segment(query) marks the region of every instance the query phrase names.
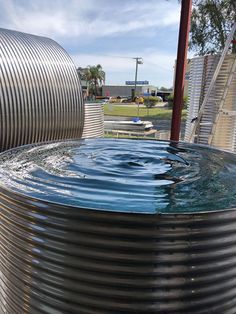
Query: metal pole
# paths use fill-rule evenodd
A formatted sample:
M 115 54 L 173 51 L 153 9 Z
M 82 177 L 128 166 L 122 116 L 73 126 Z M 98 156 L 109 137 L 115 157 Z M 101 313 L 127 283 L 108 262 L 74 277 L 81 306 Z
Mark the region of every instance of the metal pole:
M 140 58 L 134 58 L 136 61 L 136 66 L 135 75 L 135 79 L 134 94 L 134 100 L 136 96 L 136 89 L 137 83 L 137 79 L 138 65 L 138 59 Z
M 134 91 L 134 97 L 136 96 L 136 92 L 137 80 L 138 64 L 143 64 L 143 59 L 140 57 L 136 57 L 132 59 L 136 60 L 136 64 L 135 77 L 135 82 L 134 80 L 135 85 L 134 88 L 135 86 Z
M 136 61 L 136 66 L 135 75 L 135 79 L 134 94 L 134 101 L 136 98 L 136 93 L 137 79 L 138 65 L 138 59 L 140 58 L 134 58 Z M 138 110 L 137 115 L 139 119 L 139 102 L 138 104 Z
M 132 58 L 136 60 L 136 65 L 135 76 L 135 80 L 134 84 L 135 82 L 134 91 L 134 99 L 135 101 L 136 94 L 137 80 L 138 64 L 143 64 L 143 59 L 140 57 L 134 57 L 136 58 Z M 139 102 L 138 104 L 138 114 L 137 114 L 139 118 Z
M 192 4 L 192 0 L 182 0 L 181 14 L 180 23 L 179 33 L 178 48 L 176 68 L 175 82 L 174 95 L 174 99 L 172 116 L 171 131 L 171 135 L 170 139 L 174 141 L 179 141 L 180 130 L 181 122 L 181 115 L 183 103 L 184 83 L 186 67 L 187 55 L 188 43 L 188 39 L 190 27 L 190 21 Z

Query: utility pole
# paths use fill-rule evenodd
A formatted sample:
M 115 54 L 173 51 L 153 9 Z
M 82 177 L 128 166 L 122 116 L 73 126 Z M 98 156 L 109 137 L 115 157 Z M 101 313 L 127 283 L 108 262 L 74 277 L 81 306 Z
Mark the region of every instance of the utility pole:
M 143 64 L 143 59 L 140 57 L 136 57 L 132 59 L 136 60 L 136 66 L 135 75 L 135 79 L 134 94 L 134 98 L 136 97 L 136 93 L 137 79 L 138 65 L 139 64 Z
M 186 65 L 187 58 L 188 40 L 190 25 L 190 21 L 192 5 L 192 0 L 182 0 L 182 4 L 181 13 L 179 33 L 178 48 L 175 79 L 174 98 L 171 129 L 171 140 L 175 141 L 179 141 L 180 128 L 181 122 L 181 115 L 183 103 L 183 98 L 184 84 Z

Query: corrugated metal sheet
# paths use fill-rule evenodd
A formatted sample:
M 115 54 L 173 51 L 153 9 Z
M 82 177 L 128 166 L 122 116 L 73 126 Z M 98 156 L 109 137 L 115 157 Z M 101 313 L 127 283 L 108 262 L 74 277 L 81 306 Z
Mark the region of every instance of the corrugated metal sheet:
M 103 137 L 104 135 L 104 109 L 102 104 L 96 103 L 85 103 L 84 107 L 85 111 L 84 129 L 83 130 L 82 138 L 86 138 Z
M 216 127 L 216 131 L 214 135 L 212 145 L 224 149 L 236 151 L 236 144 L 234 134 L 236 131 L 236 72 L 233 76 L 232 81 L 230 85 L 225 99 L 224 104 L 222 109 L 229 114 L 225 114 L 224 112 L 220 113 L 219 120 Z M 216 96 L 219 103 L 223 94 L 224 89 L 227 82 L 228 77 L 233 64 L 235 61 L 236 55 L 231 54 L 226 57 L 225 61 L 222 66 L 219 76 L 216 83 Z M 232 111 L 235 113 L 231 115 Z
M 0 311 L 11 314 L 30 313 L 53 313 L 57 314 L 74 313 L 88 314 L 137 313 L 147 314 L 152 313 L 170 314 L 181 313 L 191 314 L 220 313 L 234 314 L 236 311 L 235 286 L 236 264 L 236 246 L 235 242 L 236 232 L 236 209 L 219 212 L 183 214 L 164 214 L 160 215 L 130 214 L 82 209 L 51 204 L 20 196 L 0 188 L 1 211 L 0 250 L 1 264 Z
M 192 132 L 193 125 L 190 121 L 197 116 L 201 100 L 202 100 L 202 85 L 204 66 L 204 58 L 202 57 L 192 58 L 190 65 L 190 75 L 188 91 L 187 117 L 187 119 L 185 129 L 185 138 L 184 136 L 185 141 L 189 141 L 190 136 Z
M 185 134 L 185 140 L 188 141 L 192 130 L 193 125 L 191 121 L 197 114 L 199 107 L 208 89 L 213 75 L 220 57 L 219 55 L 210 55 L 192 59 L 191 64 L 190 77 L 189 94 L 188 113 Z M 208 144 L 212 131 L 214 122 L 216 118 L 219 108 L 227 83 L 228 78 L 232 69 L 232 65 L 236 57 L 236 54 L 230 54 L 226 56 L 215 84 L 207 103 L 199 126 L 196 132 L 197 136 L 196 141 L 201 144 Z M 212 145 L 219 148 L 229 150 L 236 151 L 235 135 L 236 129 L 236 114 L 230 114 L 220 113 L 220 116 L 217 122 L 215 131 L 213 137 Z M 236 75 L 234 74 L 233 79 L 231 83 L 226 97 L 223 104 L 223 109 L 229 112 L 233 112 L 236 111 Z
M 197 142 L 201 144 L 208 144 L 208 139 L 210 135 L 214 119 L 218 110 L 218 102 L 216 94 L 216 86 L 214 86 L 207 103 L 205 107 L 204 113 L 201 120 L 197 133 L 198 137 Z M 205 66 L 203 74 L 204 74 L 203 78 L 202 95 L 202 102 L 203 100 L 209 87 L 212 78 L 220 58 L 220 56 L 218 55 L 210 55 L 204 57 L 205 61 Z
M 74 65 L 71 59 L 64 49 L 51 39 L 8 30 L 0 29 L 0 141 L 0 151 L 25 144 L 30 143 L 67 138 L 80 138 L 82 134 L 84 119 L 84 111 L 82 99 L 80 82 Z

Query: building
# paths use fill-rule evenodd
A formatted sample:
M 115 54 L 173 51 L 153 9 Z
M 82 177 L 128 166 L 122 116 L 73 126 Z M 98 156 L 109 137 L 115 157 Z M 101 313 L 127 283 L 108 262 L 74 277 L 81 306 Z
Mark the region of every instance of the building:
M 134 92 L 135 86 L 133 81 L 126 81 L 126 84 L 122 85 L 103 85 L 102 88 L 102 96 L 105 97 L 118 97 L 116 96 L 125 97 L 134 97 Z M 154 96 L 156 95 L 157 91 L 157 87 L 150 85 L 148 81 L 138 81 L 136 87 L 136 94 L 137 96 L 148 93 Z M 144 84 L 139 84 L 142 83 Z
M 171 89 L 169 90 L 164 90 L 166 91 L 161 90 L 157 90 L 156 92 L 156 96 L 158 96 L 162 98 L 164 102 L 167 102 L 168 100 L 168 96 L 172 95 L 173 94 L 173 90 Z

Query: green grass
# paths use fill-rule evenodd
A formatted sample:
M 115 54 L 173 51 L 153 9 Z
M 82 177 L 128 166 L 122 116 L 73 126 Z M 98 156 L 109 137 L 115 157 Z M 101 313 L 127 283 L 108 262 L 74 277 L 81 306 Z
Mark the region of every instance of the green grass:
M 116 116 L 137 117 L 138 111 L 138 110 L 137 106 L 122 106 L 111 104 L 105 104 L 104 107 L 104 111 L 105 115 Z M 148 109 L 143 107 L 139 107 L 139 117 L 144 118 L 153 118 L 163 120 L 167 120 L 171 119 L 172 111 L 171 109 L 161 108 L 150 108 Z M 185 119 L 186 117 L 186 110 L 182 110 L 182 118 Z

